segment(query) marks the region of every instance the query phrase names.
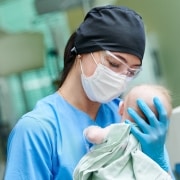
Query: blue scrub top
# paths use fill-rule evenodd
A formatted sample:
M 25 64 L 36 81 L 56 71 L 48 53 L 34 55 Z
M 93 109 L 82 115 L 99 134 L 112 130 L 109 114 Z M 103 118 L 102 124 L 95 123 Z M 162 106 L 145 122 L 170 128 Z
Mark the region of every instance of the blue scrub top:
M 9 136 L 8 145 L 8 156 L 5 176 L 5 180 L 9 180 L 13 179 L 18 180 L 22 179 L 29 180 L 47 180 L 51 179 L 66 180 L 72 180 L 72 175 L 75 167 L 84 154 L 87 153 L 90 144 L 84 139 L 83 130 L 90 125 L 97 125 L 103 127 L 105 127 L 113 123 L 120 123 L 120 116 L 118 113 L 118 108 L 120 99 L 116 99 L 109 103 L 100 106 L 95 122 L 87 114 L 71 105 L 56 93 L 46 97 L 38 102 L 34 110 L 26 114 L 19 120 Z

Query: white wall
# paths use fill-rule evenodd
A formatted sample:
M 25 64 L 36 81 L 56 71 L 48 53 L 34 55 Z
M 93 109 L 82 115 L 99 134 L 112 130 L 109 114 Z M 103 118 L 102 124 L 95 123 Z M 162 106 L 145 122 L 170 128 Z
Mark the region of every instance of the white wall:
M 172 169 L 174 169 L 174 166 L 176 163 L 180 163 L 180 129 L 179 131 L 180 125 L 180 106 L 176 108 L 173 111 L 170 121 L 170 126 L 167 138 L 167 148 L 169 153 L 170 161 Z

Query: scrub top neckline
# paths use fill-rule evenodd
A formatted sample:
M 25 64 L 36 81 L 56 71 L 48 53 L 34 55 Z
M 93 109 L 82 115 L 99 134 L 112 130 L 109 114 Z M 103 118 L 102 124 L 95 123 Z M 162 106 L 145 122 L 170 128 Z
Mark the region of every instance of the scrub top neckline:
M 89 120 L 94 122 L 96 124 L 98 120 L 99 115 L 101 112 L 103 108 L 103 105 L 105 104 L 100 104 L 100 106 L 97 113 L 96 118 L 97 119 L 92 119 L 88 114 L 81 110 L 77 108 L 68 102 L 64 97 L 62 97 L 64 96 L 59 93 L 58 92 L 57 90 L 55 93 L 57 97 L 61 99 L 61 101 L 62 99 L 64 103 L 68 104 L 68 106 L 69 106 L 77 112 L 81 114 L 83 113 L 86 117 L 88 117 Z

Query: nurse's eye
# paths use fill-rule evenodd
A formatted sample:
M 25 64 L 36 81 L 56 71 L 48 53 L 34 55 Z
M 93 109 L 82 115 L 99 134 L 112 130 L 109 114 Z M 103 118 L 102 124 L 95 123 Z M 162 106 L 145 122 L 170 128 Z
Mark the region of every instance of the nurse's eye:
M 106 56 L 106 58 L 105 58 L 107 62 L 109 67 L 116 68 L 120 68 L 122 64 L 118 61 L 112 57 L 110 56 Z
M 114 68 L 119 68 L 120 66 L 120 64 L 118 63 L 113 62 L 109 61 L 109 65 Z
M 135 76 L 136 72 L 133 70 L 128 69 L 127 71 L 127 75 L 130 77 L 131 77 Z

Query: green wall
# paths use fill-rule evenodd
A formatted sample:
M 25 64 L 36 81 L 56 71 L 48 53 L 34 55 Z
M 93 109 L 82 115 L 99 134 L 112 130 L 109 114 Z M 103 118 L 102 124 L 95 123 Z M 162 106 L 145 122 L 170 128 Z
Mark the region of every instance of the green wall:
M 118 0 L 117 3 L 119 5 L 123 5 L 128 6 L 134 9 L 139 12 L 142 16 L 146 25 L 147 32 L 155 32 L 158 37 L 159 48 L 160 52 L 160 59 L 164 78 L 168 87 L 172 91 L 173 105 L 177 107 L 180 103 L 180 83 L 179 79 L 180 75 L 180 19 L 179 21 L 180 13 L 179 9 L 180 5 L 180 0 L 174 0 L 171 1 L 167 0 L 153 0 L 149 1 L 135 0 L 134 1 L 130 0 Z

